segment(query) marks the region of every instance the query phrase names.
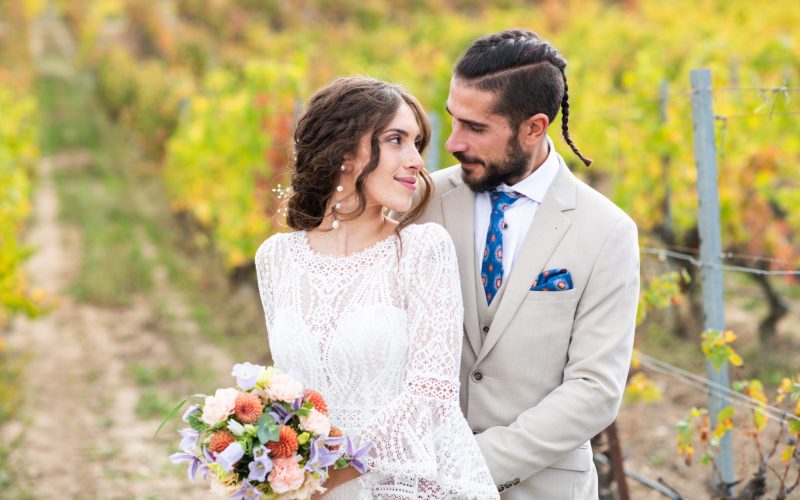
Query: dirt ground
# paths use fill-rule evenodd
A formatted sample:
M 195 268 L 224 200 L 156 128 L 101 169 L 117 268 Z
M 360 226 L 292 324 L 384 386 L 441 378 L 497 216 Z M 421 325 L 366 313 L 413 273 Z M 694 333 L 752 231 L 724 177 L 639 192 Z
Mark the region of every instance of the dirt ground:
M 14 443 L 9 460 L 15 481 L 14 493 L 0 492 L 2 498 L 140 499 L 161 498 L 208 498 L 207 486 L 191 486 L 181 467 L 170 463 L 167 456 L 177 449 L 176 418 L 155 441 L 152 436 L 159 423 L 159 418 L 138 419 L 136 408 L 146 390 L 134 377 L 139 366 L 168 366 L 186 358 L 176 354 L 176 346 L 169 342 L 177 330 L 191 349 L 193 358 L 207 364 L 212 372 L 225 375 L 233 364 L 229 355 L 202 338 L 188 316 L 186 305 L 179 294 L 172 290 L 159 269 L 152 270 L 159 290 L 157 296 L 139 299 L 128 308 L 105 309 L 75 302 L 64 292 L 80 262 L 80 235 L 58 221 L 58 201 L 51 177 L 53 169 L 59 167 L 54 159 L 44 159 L 41 165 L 34 205 L 35 219 L 29 234 L 29 243 L 38 249 L 27 265 L 32 281 L 60 299 L 60 306 L 50 315 L 35 320 L 19 319 L 13 326 L 8 339 L 9 348 L 29 359 L 21 379 L 24 386 L 25 402 L 17 418 L 2 429 L 3 442 Z M 176 316 L 169 335 L 160 330 L 154 312 L 155 301 L 165 301 Z

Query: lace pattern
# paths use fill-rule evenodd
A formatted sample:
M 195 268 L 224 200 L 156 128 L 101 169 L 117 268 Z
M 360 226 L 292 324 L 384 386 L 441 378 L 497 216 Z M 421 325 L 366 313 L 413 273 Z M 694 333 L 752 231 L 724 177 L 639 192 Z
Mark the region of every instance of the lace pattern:
M 455 251 L 447 231 L 435 224 L 411 225 L 401 232 L 347 257 L 324 256 L 312 250 L 303 231 L 272 236 L 259 247 L 255 261 L 274 363 L 281 369 L 291 371 L 326 396 L 332 421 L 351 437 L 369 439 L 374 445 L 370 460 L 371 471 L 360 479 L 360 498 L 405 499 L 471 498 L 476 499 L 498 498 L 498 493 L 476 442 L 458 406 L 458 375 L 462 335 L 463 310 Z

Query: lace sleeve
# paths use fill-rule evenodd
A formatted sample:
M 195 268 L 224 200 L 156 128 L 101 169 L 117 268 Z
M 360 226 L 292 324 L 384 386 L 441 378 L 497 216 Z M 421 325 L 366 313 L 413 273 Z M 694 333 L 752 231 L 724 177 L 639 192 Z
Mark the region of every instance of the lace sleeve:
M 274 315 L 274 303 L 271 292 L 272 286 L 271 274 L 271 269 L 273 265 L 273 260 L 275 241 L 276 236 L 273 236 L 262 243 L 256 253 L 255 259 L 255 263 L 259 293 L 263 308 L 268 329 L 272 326 Z
M 432 499 L 455 498 L 485 499 L 498 497 L 497 490 L 475 440 L 458 404 L 459 371 L 463 330 L 463 310 L 456 256 L 452 241 L 443 228 L 432 223 L 415 228 L 420 232 L 405 242 L 409 261 L 400 267 L 405 281 L 410 340 L 409 355 L 403 393 L 386 408 L 367 429 L 366 436 L 373 444 L 370 463 L 372 472 L 366 476 L 373 498 L 391 499 L 420 498 Z

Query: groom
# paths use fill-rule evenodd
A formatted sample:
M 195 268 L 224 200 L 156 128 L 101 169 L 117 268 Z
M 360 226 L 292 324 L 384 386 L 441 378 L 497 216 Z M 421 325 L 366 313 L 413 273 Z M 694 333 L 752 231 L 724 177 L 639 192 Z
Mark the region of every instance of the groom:
M 639 255 L 636 224 L 613 203 L 572 175 L 547 134 L 560 109 L 563 139 L 587 166 L 591 161 L 583 157 L 569 136 L 566 62 L 551 44 L 529 31 L 511 30 L 483 37 L 472 44 L 457 64 L 451 82 L 447 106 L 454 128 L 445 146 L 461 163 L 433 174 L 436 191 L 423 220 L 438 222 L 448 230 L 456 245 L 465 311 L 465 335 L 461 366 L 461 405 L 504 499 L 590 499 L 599 496 L 589 440 L 615 420 L 623 392 L 631 355 L 639 287 Z

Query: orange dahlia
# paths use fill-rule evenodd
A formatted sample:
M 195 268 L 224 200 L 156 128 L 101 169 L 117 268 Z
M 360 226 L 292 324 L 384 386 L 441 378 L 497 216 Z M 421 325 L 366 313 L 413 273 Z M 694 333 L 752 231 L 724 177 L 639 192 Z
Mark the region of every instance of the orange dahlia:
M 229 444 L 233 443 L 235 439 L 231 433 L 228 430 L 224 429 L 215 433 L 211 438 L 209 445 L 209 450 L 215 453 L 220 453 L 226 449 Z
M 264 445 L 271 450 L 272 457 L 277 458 L 282 458 L 291 457 L 296 453 L 298 446 L 297 434 L 295 430 L 288 426 L 284 425 L 280 428 L 279 435 L 279 441 L 269 441 Z
M 320 393 L 311 389 L 307 389 L 305 393 L 305 400 L 312 403 L 315 409 L 321 413 L 327 416 L 328 414 L 328 409 L 327 405 L 325 401 Z
M 254 394 L 250 393 L 241 393 L 236 396 L 234 413 L 236 417 L 241 423 L 250 424 L 257 422 L 262 415 L 263 407 L 260 398 Z

